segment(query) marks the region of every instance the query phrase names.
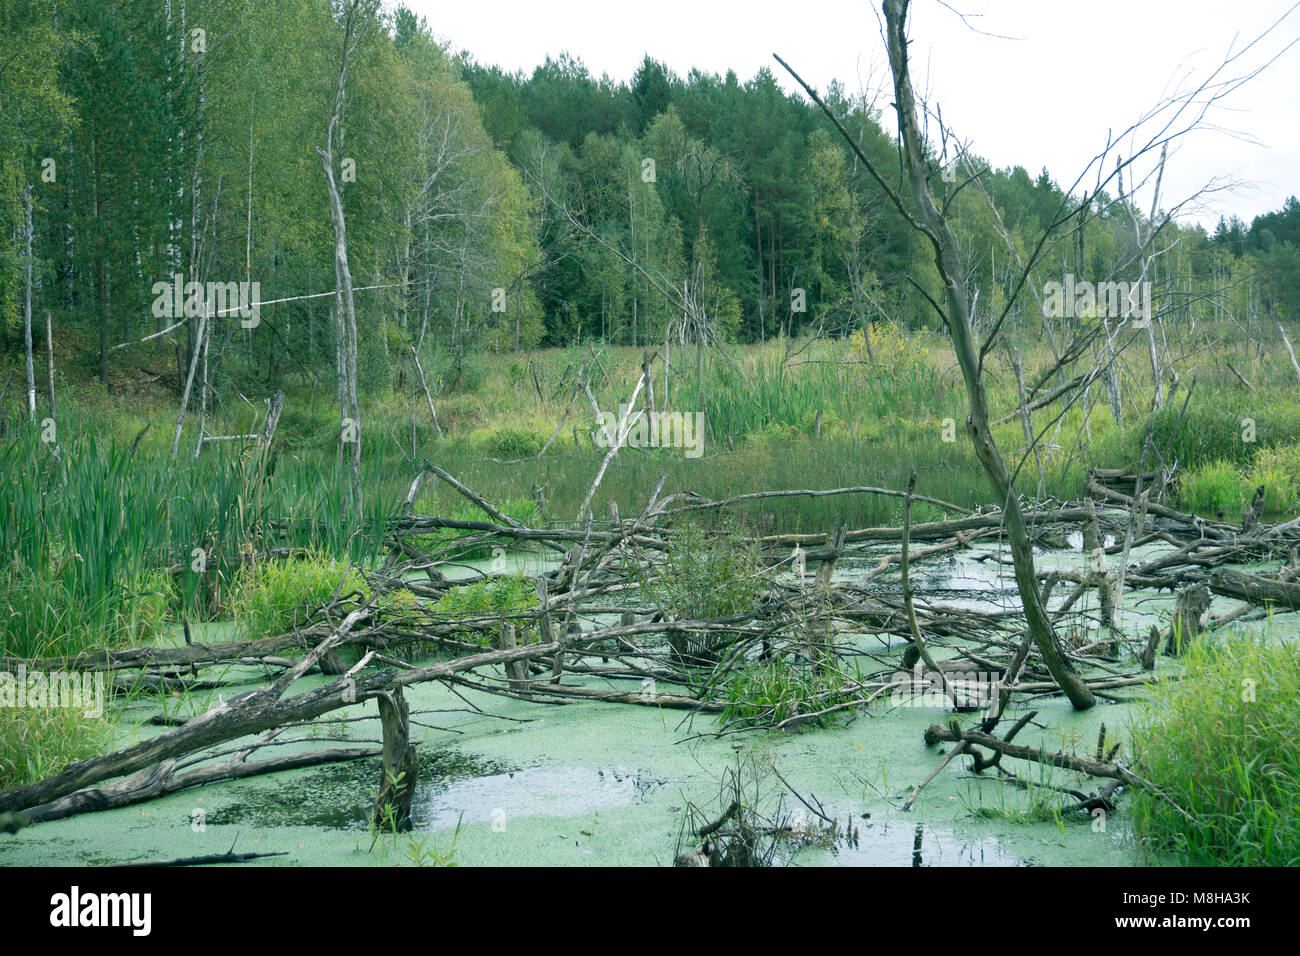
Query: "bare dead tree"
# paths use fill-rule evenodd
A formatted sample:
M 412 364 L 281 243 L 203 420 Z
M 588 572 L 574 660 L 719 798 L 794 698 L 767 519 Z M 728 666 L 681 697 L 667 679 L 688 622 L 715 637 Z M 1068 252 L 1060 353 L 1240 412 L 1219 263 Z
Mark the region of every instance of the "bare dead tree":
M 36 391 L 33 356 L 32 322 L 33 246 L 33 204 L 31 184 L 25 184 L 23 191 L 25 218 L 24 223 L 25 248 L 24 259 L 25 293 L 24 320 L 24 341 L 27 394 L 26 402 L 29 418 L 35 421 L 36 399 Z
M 970 410 L 966 425 L 979 460 L 1001 506 L 1013 559 L 1015 576 L 1029 630 L 1050 673 L 1078 710 L 1093 706 L 1096 699 L 1062 653 L 1038 589 L 1030 536 L 1012 479 L 993 438 L 982 371 L 982 355 L 977 351 L 969 319 L 971 297 L 960 260 L 957 244 L 945 214 L 941 212 L 930 189 L 924 143 L 917 120 L 915 99 L 910 79 L 905 28 L 907 3 L 902 0 L 886 0 L 887 43 L 893 75 L 901 148 L 916 210 L 915 214 L 863 153 L 860 158 L 908 222 L 931 243 L 945 291 L 946 309 L 937 302 L 931 302 L 948 329 L 966 385 Z M 816 95 L 780 57 L 776 58 L 812 96 Z
M 929 187 L 924 145 L 919 128 L 909 69 L 906 30 L 907 0 L 884 0 L 888 50 L 894 79 L 895 103 L 905 164 L 919 218 L 910 217 L 934 248 L 936 264 L 946 290 L 946 322 L 966 384 L 970 411 L 966 425 L 978 458 L 992 484 L 996 499 L 1003 507 L 1017 584 L 1029 628 L 1046 666 L 1076 709 L 1086 709 L 1095 703 L 1094 696 L 1061 653 L 1051 620 L 1047 615 L 1037 584 L 1031 541 L 1011 477 L 996 446 L 989 422 L 987 395 L 968 315 L 970 295 L 958 258 L 957 245 L 945 216 L 940 213 Z
M 346 510 L 358 521 L 364 515 L 360 474 L 361 446 L 361 427 L 357 380 L 358 341 L 352 280 L 348 257 L 345 216 L 334 172 L 334 138 L 339 126 L 345 95 L 349 56 L 359 43 L 361 27 L 371 19 L 378 4 L 372 0 L 351 0 L 344 18 L 344 36 L 333 111 L 328 128 L 325 149 L 316 148 L 324 173 L 329 196 L 331 218 L 335 234 L 336 326 L 343 333 L 338 336 L 341 410 L 340 440 L 350 451 L 351 481 Z

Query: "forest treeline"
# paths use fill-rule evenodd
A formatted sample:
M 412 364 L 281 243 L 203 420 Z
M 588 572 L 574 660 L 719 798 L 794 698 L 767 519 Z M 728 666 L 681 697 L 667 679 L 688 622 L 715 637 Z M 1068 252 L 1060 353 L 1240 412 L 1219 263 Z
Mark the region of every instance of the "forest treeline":
M 721 341 L 753 341 L 816 330 L 841 335 L 881 320 L 913 329 L 936 322 L 926 297 L 939 294 L 932 254 L 817 107 L 785 91 L 767 68 L 747 80 L 695 71 L 680 77 L 648 55 L 628 82 L 592 76 L 578 59 L 563 53 L 524 76 L 485 64 L 437 39 L 437 26 L 402 9 L 366 13 L 356 32 L 335 152 L 361 336 L 360 379 L 366 389 L 387 385 L 403 356 L 569 345 L 593 339 L 640 346 L 700 334 L 683 320 L 678 293 L 689 294 Z M 252 329 L 232 314 L 216 318 L 211 382 L 220 394 L 245 377 L 278 382 L 286 373 L 331 378 L 342 326 L 333 313 L 335 239 L 317 147 L 325 144 L 344 46 L 343 7 L 324 0 L 3 0 L 0 11 L 0 307 L 7 356 L 22 354 L 25 327 L 51 316 L 58 351 L 108 385 L 114 367 L 141 369 L 181 385 L 200 331 L 193 315 L 178 323 L 155 307 L 159 282 L 258 282 L 264 308 Z M 1155 307 L 1166 321 L 1249 315 L 1285 321 L 1300 312 L 1300 203 L 1293 199 L 1250 223 L 1221 221 L 1214 233 L 1170 223 L 1147 250 Z M 1000 313 L 1045 228 L 1059 216 L 1080 214 L 1047 170 L 991 169 L 977 154 L 932 156 L 934 183 L 948 201 L 975 299 L 974 324 Z M 1120 196 L 1102 193 L 1084 237 L 1049 247 L 1030 277 L 1037 285 L 1071 274 L 1087 282 L 1136 280 L 1146 216 Z M 877 168 L 902 176 L 896 145 L 870 97 L 834 84 L 824 95 L 832 112 Z M 1024 334 L 1051 334 L 1033 297 L 1019 296 L 1008 327 Z

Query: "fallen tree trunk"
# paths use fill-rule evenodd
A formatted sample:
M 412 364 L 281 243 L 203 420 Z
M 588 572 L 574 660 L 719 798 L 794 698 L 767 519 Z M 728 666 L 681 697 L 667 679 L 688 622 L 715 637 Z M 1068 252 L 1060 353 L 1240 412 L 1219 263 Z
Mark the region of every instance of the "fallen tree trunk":
M 329 763 L 363 759 L 380 755 L 382 750 L 372 747 L 352 747 L 300 752 L 252 762 L 245 761 L 243 754 L 222 763 L 198 768 L 184 773 L 174 773 L 177 758 L 169 759 L 146 769 L 120 782 L 103 787 L 87 788 L 33 808 L 22 813 L 33 823 L 47 822 L 85 812 L 112 809 L 131 805 L 200 785 L 219 781 L 243 779 L 253 776 Z
M 910 539 L 915 540 L 951 537 L 958 532 L 1001 527 L 1008 518 L 1002 511 L 958 519 L 914 524 L 910 530 Z M 1056 510 L 1044 510 L 1024 512 L 1020 515 L 1026 523 L 1043 522 L 1078 523 L 1088 519 L 1088 511 L 1083 508 L 1067 508 Z M 902 541 L 903 528 L 881 527 L 847 531 L 844 536 L 845 543 L 863 541 Z M 788 546 L 825 542 L 825 534 L 784 534 L 763 536 L 754 540 L 763 545 Z
M 71 763 L 60 773 L 41 781 L 0 791 L 0 811 L 21 810 L 54 800 L 106 779 L 132 773 L 168 759 L 182 756 L 224 741 L 322 715 L 327 712 L 409 684 L 432 680 L 483 666 L 552 655 L 570 642 L 554 642 L 550 644 L 534 644 L 508 651 L 492 651 L 401 672 L 374 672 L 341 679 L 286 699 L 278 699 L 277 685 L 254 691 L 218 705 L 179 728 L 168 731 L 113 754 Z
M 302 636 L 320 632 L 321 628 L 310 628 L 296 634 L 288 634 L 254 640 L 228 642 L 217 644 L 195 644 L 177 648 L 145 647 L 96 651 L 58 657 L 29 659 L 8 657 L 0 658 L 0 670 L 15 672 L 21 666 L 32 669 L 75 671 L 117 670 L 141 668 L 187 668 L 194 665 L 234 662 L 247 658 L 266 658 L 285 648 L 302 645 Z
M 1243 572 L 1228 568 L 1220 568 L 1211 575 L 1208 582 L 1209 589 L 1219 595 L 1246 601 L 1258 605 L 1278 605 L 1300 611 L 1300 582 L 1289 581 Z
M 288 851 L 275 851 L 271 852 L 237 853 L 232 852 L 166 860 L 133 862 L 107 865 L 111 868 L 128 868 L 173 867 L 247 862 L 256 859 L 288 855 Z
M 1010 743 L 983 732 L 964 730 L 954 725 L 933 725 L 925 731 L 925 743 L 930 746 L 943 741 L 957 742 L 967 749 L 973 746 L 980 746 L 999 754 L 1084 773 L 1093 776 L 1113 778 L 1135 788 L 1153 789 L 1150 784 L 1133 774 L 1117 762 L 1110 763 L 1059 753 L 1050 752 L 1045 749 Z
M 1200 527 L 1209 535 L 1220 538 L 1237 533 L 1237 529 L 1222 522 L 1209 521 L 1193 514 L 1179 512 L 1173 509 L 1155 502 L 1148 502 L 1146 507 L 1149 513 L 1167 518 L 1190 527 Z M 1130 509 L 1138 507 L 1136 501 L 1130 496 L 1106 487 L 1090 479 L 1084 487 L 1087 491 L 1099 497 L 1121 504 Z

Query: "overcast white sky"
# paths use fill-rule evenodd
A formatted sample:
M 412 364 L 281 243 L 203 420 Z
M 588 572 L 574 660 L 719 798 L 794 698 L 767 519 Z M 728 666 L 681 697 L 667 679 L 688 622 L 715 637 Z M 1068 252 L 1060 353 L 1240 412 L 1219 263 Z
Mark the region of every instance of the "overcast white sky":
M 1105 142 L 1108 128 L 1119 133 L 1175 88 L 1198 85 L 1230 53 L 1240 50 L 1281 17 L 1279 28 L 1227 69 L 1232 77 L 1251 72 L 1300 37 L 1300 12 L 1293 0 L 1077 0 L 949 0 L 950 10 L 935 0 L 914 0 L 911 21 L 914 84 L 941 106 L 944 120 L 995 166 L 1019 163 L 1035 175 L 1045 165 L 1057 182 L 1068 186 Z M 693 67 L 721 74 L 733 68 L 743 81 L 768 64 L 788 90 L 796 87 L 770 55 L 777 51 L 819 91 L 838 78 L 852 91 L 887 81 L 886 57 L 875 13 L 867 0 L 835 0 L 718 2 L 714 0 L 528 0 L 404 0 L 458 51 L 466 48 L 481 62 L 529 72 L 548 56 L 566 51 L 582 60 L 593 74 L 628 81 L 646 52 L 683 76 Z M 1245 188 L 1212 196 L 1192 217 L 1212 229 L 1220 213 L 1249 219 L 1300 193 L 1300 50 L 1298 43 L 1260 75 L 1228 96 L 1208 117 L 1221 131 L 1205 131 L 1183 140 L 1167 166 L 1162 194 L 1166 206 L 1196 192 L 1215 176 L 1239 180 Z M 952 11 L 960 11 L 976 29 L 1013 39 L 979 35 Z

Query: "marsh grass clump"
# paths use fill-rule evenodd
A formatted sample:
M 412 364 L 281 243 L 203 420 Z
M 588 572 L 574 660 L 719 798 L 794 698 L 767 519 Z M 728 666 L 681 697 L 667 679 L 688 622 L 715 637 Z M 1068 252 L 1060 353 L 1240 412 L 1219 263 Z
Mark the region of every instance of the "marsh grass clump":
M 1251 488 L 1262 486 L 1266 489 L 1265 513 L 1294 515 L 1300 507 L 1300 443 L 1263 448 L 1258 452 L 1246 477 Z
M 494 432 L 487 444 L 486 450 L 495 457 L 506 459 L 522 459 L 535 456 L 539 453 L 549 436 L 537 430 L 514 425 L 507 425 Z
M 1251 488 L 1237 467 L 1231 461 L 1219 460 L 1199 467 L 1183 475 L 1177 486 L 1178 502 L 1184 509 L 1196 514 L 1212 516 L 1222 515 L 1230 519 L 1240 515 L 1243 506 L 1250 496 Z
M 830 666 L 801 666 L 784 658 L 773 657 L 766 660 L 755 660 L 725 672 L 720 681 L 726 706 L 719 717 L 725 725 L 735 721 L 754 725 L 773 726 L 801 714 L 817 714 L 806 719 L 816 726 L 828 726 L 846 711 L 816 713 L 854 699 L 847 688 L 854 686 L 851 678 Z
M 1163 789 L 1164 797 L 1142 792 L 1134 793 L 1133 812 L 1137 834 L 1153 850 L 1171 852 L 1190 865 L 1252 866 L 1259 865 L 1293 866 L 1300 863 L 1300 741 L 1294 731 L 1300 715 L 1300 660 L 1295 643 L 1235 634 L 1228 640 L 1194 642 L 1187 651 L 1183 679 L 1157 684 L 1131 730 L 1135 770 Z
M 0 706 L 0 790 L 44 779 L 64 769 L 67 764 L 108 752 L 113 742 L 112 722 L 103 716 L 87 717 L 79 707 L 32 707 Z
M 235 620 L 242 632 L 251 637 L 285 634 L 306 626 L 315 619 L 320 609 L 335 597 L 345 598 L 351 593 L 355 600 L 368 601 L 375 590 L 358 569 L 346 562 L 318 552 L 309 552 L 304 558 L 281 561 L 263 561 L 244 567 L 237 573 L 229 602 Z M 415 597 L 408 592 L 396 590 L 385 594 L 378 604 L 379 611 L 398 612 L 415 604 Z
M 58 655 L 149 640 L 165 620 L 172 595 L 169 580 L 157 571 L 167 552 L 166 498 L 161 469 L 138 468 L 125 448 L 90 434 L 68 436 L 57 459 L 37 432 L 23 422 L 14 424 L 15 439 L 0 447 L 0 630 L 0 648 L 15 656 Z
M 92 648 L 107 648 L 144 644 L 153 640 L 171 619 L 175 596 L 170 578 L 162 572 L 145 570 L 122 574 L 115 589 L 101 593 L 80 585 L 74 572 L 69 572 L 65 565 L 79 560 L 76 555 L 66 555 L 33 568 L 16 555 L 8 566 L 0 570 L 0 646 L 7 655 L 24 658 L 73 654 Z

